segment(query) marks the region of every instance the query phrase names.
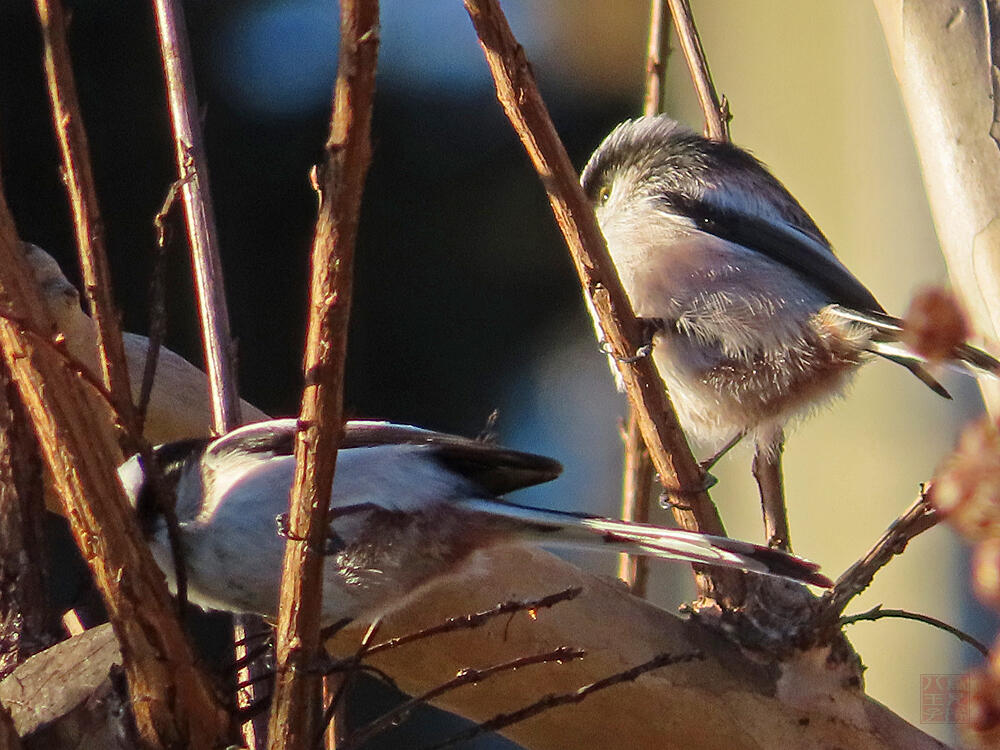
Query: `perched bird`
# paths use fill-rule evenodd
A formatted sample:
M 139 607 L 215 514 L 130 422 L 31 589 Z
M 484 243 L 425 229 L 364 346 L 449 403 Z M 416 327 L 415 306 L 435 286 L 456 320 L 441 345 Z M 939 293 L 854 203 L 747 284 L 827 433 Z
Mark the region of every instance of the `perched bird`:
M 738 568 L 829 587 L 830 583 L 813 563 L 774 550 L 734 540 L 578 514 L 527 507 L 502 500 L 499 495 L 556 478 L 562 467 L 553 459 L 504 449 L 485 442 L 384 422 L 348 422 L 338 456 L 326 546 L 322 620 L 327 625 L 349 618 L 372 618 L 403 604 L 422 585 L 455 571 L 476 550 L 507 543 L 564 544 Z M 217 439 L 188 440 L 159 446 L 154 451 L 166 484 L 176 492 L 176 509 L 190 601 L 204 608 L 275 616 L 285 539 L 281 530 L 294 472 L 293 444 L 297 427 L 294 419 L 265 421 L 240 428 Z M 118 472 L 158 563 L 173 586 L 174 566 L 165 526 L 138 455 L 123 463 Z
M 836 258 L 827 239 L 794 197 L 757 159 L 739 147 L 702 138 L 664 115 L 626 121 L 614 129 L 593 154 L 582 172 L 581 183 L 593 205 L 610 253 L 637 316 L 655 323 L 652 354 L 686 432 L 704 445 L 719 449 L 707 466 L 748 433 L 755 441 L 755 476 L 759 459 L 776 459 L 782 445 L 784 424 L 841 391 L 854 371 L 874 354 L 901 364 L 942 397 L 949 394 L 927 370 L 921 357 L 901 344 L 901 320 L 888 316 L 869 290 Z M 965 343 L 951 353 L 958 364 L 997 373 L 1000 362 Z

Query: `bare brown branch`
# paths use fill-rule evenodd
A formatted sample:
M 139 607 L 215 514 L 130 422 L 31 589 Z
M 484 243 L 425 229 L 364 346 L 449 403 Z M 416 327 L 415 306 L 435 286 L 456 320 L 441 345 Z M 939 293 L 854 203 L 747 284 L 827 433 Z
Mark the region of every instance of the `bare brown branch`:
M 571 587 L 555 593 L 533 600 L 513 600 L 501 603 L 487 610 L 451 618 L 441 623 L 379 643 L 367 649 L 366 655 L 376 654 L 381 651 L 393 649 L 412 642 L 454 631 L 481 627 L 494 618 L 504 615 L 525 611 L 531 612 L 552 607 L 560 603 L 574 599 L 583 591 L 581 587 Z
M 921 488 L 919 496 L 890 526 L 869 551 L 838 578 L 833 589 L 822 597 L 821 603 L 822 609 L 817 621 L 817 632 L 821 632 L 830 627 L 835 627 L 848 603 L 869 586 L 876 573 L 896 555 L 903 552 L 908 542 L 921 533 L 933 527 L 941 518 L 930 503 L 929 496 L 930 486 L 926 485 Z
M 880 604 L 867 611 L 853 615 L 841 617 L 838 624 L 842 627 L 859 622 L 872 622 L 882 619 L 890 618 L 910 620 L 923 623 L 944 631 L 950 634 L 979 651 L 983 657 L 989 657 L 989 647 L 969 634 L 937 618 L 922 614 L 900 609 L 885 608 Z
M 341 0 L 341 40 L 330 133 L 326 145 L 326 160 L 319 170 L 317 183 L 321 201 L 313 246 L 309 321 L 304 362 L 305 384 L 299 418 L 300 430 L 295 443 L 296 469 L 290 500 L 289 533 L 283 565 L 276 644 L 277 673 L 269 736 L 271 750 L 307 748 L 317 735 L 319 679 L 306 668 L 314 664 L 321 648 L 320 637 L 324 538 L 327 532 L 327 514 L 338 446 L 343 428 L 343 378 L 352 288 L 353 256 L 363 187 L 370 159 L 370 127 L 378 47 L 378 0 Z
M 196 91 L 182 3 L 178 0 L 153 0 L 163 63 L 179 179 L 172 184 L 163 211 L 167 209 L 175 190 L 180 187 L 190 249 L 209 384 L 213 432 L 220 435 L 241 424 L 240 404 L 235 367 L 235 358 L 223 278 L 221 259 L 209 184 L 208 171 L 199 121 Z M 238 642 L 249 632 L 260 627 L 259 619 L 248 615 L 239 615 L 234 618 L 234 640 Z M 263 746 L 263 719 L 243 727 L 244 741 L 253 749 Z M 260 689 L 253 687 L 239 693 L 237 698 L 244 709 L 260 698 Z
M 649 506 L 653 475 L 652 463 L 641 436 L 638 418 L 633 408 L 629 405 L 624 437 L 623 495 L 621 516 L 624 520 L 647 522 L 649 518 Z M 652 116 L 661 112 L 666 73 L 668 13 L 664 0 L 650 0 L 650 22 L 646 60 L 646 83 L 643 110 L 643 115 Z M 645 597 L 649 571 L 649 560 L 640 556 L 621 554 L 619 558 L 618 576 L 628 584 L 633 594 Z
M 539 700 L 519 710 L 506 714 L 501 714 L 491 719 L 454 736 L 445 742 L 426 749 L 428 750 L 442 750 L 485 733 L 498 730 L 530 718 L 559 706 L 579 703 L 592 694 L 626 682 L 632 682 L 645 673 L 671 665 L 702 659 L 700 652 L 679 655 L 661 654 L 646 662 L 579 688 L 573 692 L 546 696 Z
M 652 463 L 641 436 L 639 420 L 634 409 L 630 406 L 623 436 L 624 450 L 623 481 L 623 493 L 621 516 L 624 520 L 648 523 L 654 474 Z M 618 577 L 628 584 L 630 591 L 637 596 L 645 597 L 649 573 L 649 561 L 644 557 L 624 553 L 619 555 Z
M 643 108 L 643 115 L 652 116 L 662 112 L 662 105 L 665 88 L 667 58 L 669 54 L 667 33 L 670 17 L 664 0 L 650 0 L 650 24 L 648 38 L 646 60 L 646 81 Z
M 96 322 L 102 379 L 131 439 L 138 437 L 136 410 L 133 406 L 129 377 L 118 312 L 114 303 L 110 271 L 104 239 L 104 232 L 90 160 L 89 147 L 79 105 L 66 36 L 66 21 L 61 0 L 35 0 L 44 42 L 44 64 L 55 129 L 61 150 L 66 186 L 68 190 L 85 289 L 92 316 Z
M 584 651 L 564 646 L 548 652 L 515 658 L 507 662 L 480 669 L 467 668 L 458 672 L 455 677 L 414 698 L 407 700 L 351 734 L 342 750 L 350 750 L 361 747 L 365 742 L 405 719 L 417 706 L 463 686 L 480 683 L 496 675 L 534 665 L 556 662 L 562 663 L 582 658 L 586 655 Z
M 209 188 L 208 172 L 197 115 L 198 111 L 191 60 L 182 6 L 178 0 L 153 0 L 164 68 L 169 108 L 173 131 L 175 151 L 193 267 L 206 356 L 206 366 L 211 386 L 214 432 L 220 434 L 240 425 L 240 404 L 234 371 L 233 351 L 214 213 Z
M 649 356 L 625 363 L 643 344 L 644 332 L 636 318 L 609 255 L 592 208 L 579 185 L 574 169 L 552 124 L 522 47 L 517 43 L 496 0 L 465 0 L 465 5 L 475 27 L 495 82 L 498 97 L 531 159 L 548 194 L 553 213 L 567 243 L 585 293 L 591 297 L 610 348 L 614 354 L 631 403 L 638 415 L 642 435 L 665 490 L 676 499 L 674 514 L 682 528 L 724 536 L 722 520 L 703 487 L 702 474 L 690 450 L 664 386 Z M 698 570 L 698 585 L 701 596 L 736 606 L 742 600 L 743 580 L 739 572 Z
M 718 141 L 728 141 L 730 116 L 728 104 L 725 100 L 718 97 L 711 76 L 701 40 L 694 22 L 689 0 L 666 0 L 669 4 L 683 54 L 688 65 L 694 87 L 705 118 L 705 133 L 708 138 Z
M 0 580 L 4 584 L 0 601 L 0 679 L 6 676 L 23 660 L 58 640 L 54 615 L 48 609 L 44 587 L 45 579 L 44 541 L 42 534 L 42 517 L 44 506 L 41 466 L 38 446 L 6 365 L 0 360 Z
M 136 721 L 144 740 L 154 747 L 184 745 L 194 748 L 215 748 L 229 739 L 228 722 L 204 675 L 200 672 L 172 608 L 164 578 L 146 548 L 114 469 L 120 457 L 107 414 L 99 412 L 53 347 L 38 344 L 13 320 L 24 319 L 38 332 L 53 329 L 20 247 L 9 212 L 0 192 L 0 301 L 6 315 L 0 318 L 0 347 L 27 409 L 78 545 L 107 604 L 109 617 L 121 643 Z

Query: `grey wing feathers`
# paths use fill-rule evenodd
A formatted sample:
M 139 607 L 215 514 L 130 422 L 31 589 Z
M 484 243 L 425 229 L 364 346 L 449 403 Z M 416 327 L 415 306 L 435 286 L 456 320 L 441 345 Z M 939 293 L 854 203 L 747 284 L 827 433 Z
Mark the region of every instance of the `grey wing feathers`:
M 394 445 L 410 445 L 422 449 L 447 469 L 469 480 L 490 495 L 499 495 L 556 478 L 563 471 L 559 462 L 546 457 L 501 448 L 486 442 L 389 422 L 355 420 L 346 423 L 340 446 L 343 450 Z M 215 440 L 208 448 L 209 453 L 216 456 L 233 451 L 265 459 L 272 456 L 293 456 L 297 419 L 279 419 L 252 424 L 237 429 Z

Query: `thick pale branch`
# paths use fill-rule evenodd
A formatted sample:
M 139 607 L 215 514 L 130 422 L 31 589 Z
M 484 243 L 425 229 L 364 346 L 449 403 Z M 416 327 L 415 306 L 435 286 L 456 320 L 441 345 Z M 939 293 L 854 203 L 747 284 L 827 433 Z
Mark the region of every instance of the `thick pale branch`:
M 995 0 L 906 1 L 902 0 L 875 0 L 892 62 L 909 118 L 937 233 L 954 288 L 961 297 L 978 332 L 994 342 L 1000 339 L 1000 136 L 1000 85 L 996 73 L 1000 52 L 1000 30 L 997 25 L 998 6 Z M 979 381 L 990 413 L 995 418 L 1000 416 L 1000 381 L 984 375 Z
M 340 0 L 341 39 L 330 134 L 326 146 L 326 162 L 318 169 L 319 213 L 313 246 L 309 321 L 304 361 L 305 383 L 299 419 L 301 430 L 295 443 L 296 469 L 290 500 L 289 535 L 283 565 L 276 643 L 277 672 L 269 735 L 270 748 L 307 748 L 317 737 L 319 679 L 307 669 L 315 663 L 320 650 L 323 560 L 322 550 L 327 532 L 327 512 L 343 422 L 343 378 L 351 297 L 354 248 L 365 176 L 370 162 L 370 126 L 378 46 L 378 0 Z
M 632 407 L 638 414 L 641 433 L 664 488 L 677 501 L 672 505 L 677 522 L 684 528 L 724 536 L 723 524 L 703 485 L 702 475 L 681 429 L 663 383 L 648 356 L 626 364 L 642 345 L 644 332 L 636 318 L 609 255 L 592 208 L 579 185 L 576 173 L 548 115 L 522 47 L 517 43 L 496 0 L 465 0 L 465 5 L 475 27 L 495 82 L 498 98 L 518 134 L 545 187 L 555 217 L 568 246 L 585 293 L 591 297 L 606 338 L 616 359 Z M 734 606 L 743 599 L 741 574 L 730 571 L 700 571 L 698 581 L 702 595 Z
M 664 653 L 704 653 L 704 662 L 672 666 L 593 696 L 581 707 L 563 707 L 502 731 L 507 737 L 532 750 L 561 750 L 568 747 L 699 749 L 792 747 L 803 750 L 836 747 L 893 749 L 945 748 L 863 694 L 852 663 L 836 663 L 825 648 L 801 654 L 780 666 L 744 654 L 719 633 L 674 616 L 628 594 L 622 586 L 591 576 L 543 551 L 511 548 L 484 552 L 464 573 L 432 586 L 411 603 L 383 621 L 381 637 L 388 638 L 437 624 L 464 612 L 486 610 L 498 602 L 537 597 L 570 587 L 582 587 L 582 595 L 547 610 L 494 619 L 477 629 L 456 631 L 380 652 L 366 661 L 390 674 L 407 694 L 420 694 L 449 679 L 460 669 L 498 663 L 564 646 L 585 650 L 588 657 L 572 664 L 512 674 L 492 684 L 442 695 L 435 704 L 478 722 L 521 707 L 548 694 L 567 693 Z M 362 629 L 353 625 L 328 644 L 333 654 L 350 658 L 355 653 Z

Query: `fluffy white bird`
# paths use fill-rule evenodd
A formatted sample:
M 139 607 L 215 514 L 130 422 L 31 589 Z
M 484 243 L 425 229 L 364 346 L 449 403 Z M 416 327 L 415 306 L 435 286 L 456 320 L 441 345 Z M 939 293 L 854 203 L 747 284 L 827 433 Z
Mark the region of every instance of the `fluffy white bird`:
M 636 314 L 657 324 L 652 355 L 686 432 L 704 445 L 719 449 L 708 465 L 747 433 L 756 441 L 755 476 L 759 460 L 777 460 L 786 422 L 839 393 L 860 365 L 877 355 L 903 365 L 941 396 L 949 395 L 924 366 L 923 358 L 901 343 L 901 321 L 888 315 L 872 294 L 834 255 L 831 245 L 800 204 L 763 164 L 735 145 L 707 140 L 663 115 L 629 120 L 616 127 L 596 150 L 581 174 L 582 186 L 592 202 L 609 251 Z M 998 373 L 1000 361 L 964 343 L 951 352 L 956 365 Z M 772 544 L 787 544 L 787 538 L 772 538 Z
M 501 448 L 489 443 L 386 422 L 349 421 L 338 456 L 327 541 L 323 597 L 323 622 L 328 625 L 347 618 L 372 618 L 401 605 L 424 584 L 457 570 L 476 550 L 507 543 L 564 544 L 738 568 L 829 587 L 830 583 L 814 564 L 791 555 L 740 541 L 584 515 L 527 507 L 499 499 L 505 493 L 554 479 L 562 469 L 553 459 Z M 217 439 L 188 440 L 159 446 L 155 452 L 167 483 L 174 491 L 190 601 L 206 609 L 276 615 L 283 547 L 280 518 L 286 513 L 294 469 L 295 419 L 265 421 L 240 428 Z M 157 562 L 173 585 L 174 568 L 165 522 L 159 512 L 138 456 L 125 461 L 118 474 L 138 514 Z

